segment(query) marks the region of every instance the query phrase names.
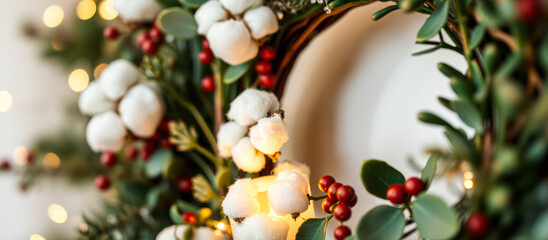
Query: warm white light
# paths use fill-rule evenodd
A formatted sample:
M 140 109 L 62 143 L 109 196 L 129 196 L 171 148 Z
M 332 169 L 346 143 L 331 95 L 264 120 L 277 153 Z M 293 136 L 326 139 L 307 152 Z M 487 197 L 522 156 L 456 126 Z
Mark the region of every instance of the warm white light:
M 27 164 L 28 163 L 29 153 L 28 149 L 23 146 L 19 146 L 15 148 L 13 152 L 13 158 L 16 164 L 23 166 Z
M 64 13 L 61 7 L 57 5 L 51 5 L 44 11 L 43 16 L 43 21 L 46 26 L 52 28 L 59 26 L 63 20 L 64 16 Z
M 81 69 L 76 69 L 69 75 L 68 82 L 70 89 L 74 91 L 75 92 L 80 92 L 82 91 L 88 86 L 89 82 L 89 76 L 87 72 L 85 70 Z
M 108 65 L 109 64 L 103 63 L 100 64 L 95 67 L 93 74 L 95 79 L 99 78 L 102 72 Z
M 60 166 L 60 158 L 54 153 L 48 153 L 44 156 L 43 160 L 43 164 L 45 167 L 52 168 L 56 168 Z
M 11 95 L 8 91 L 0 91 L 0 112 L 8 112 L 11 107 L 13 103 L 13 99 Z
M 222 236 L 223 235 L 222 231 L 218 230 L 215 230 L 214 233 L 216 236 Z
M 473 179 L 474 175 L 472 172 L 468 171 L 466 171 L 463 175 L 463 179 Z
M 463 186 L 467 189 L 469 189 L 473 188 L 474 184 L 475 183 L 471 180 L 465 180 L 463 184 L 465 185 Z
M 62 223 L 66 222 L 67 218 L 67 213 L 65 209 L 61 206 L 57 204 L 53 204 L 48 207 L 48 215 L 49 217 L 53 222 L 61 224 Z
M 118 15 L 118 13 L 115 9 L 113 0 L 104 0 L 99 3 L 99 15 L 105 20 L 111 20 L 115 19 Z
M 217 225 L 217 229 L 222 231 L 226 230 L 226 224 L 222 223 L 224 222 L 219 222 Z
M 97 8 L 94 0 L 82 0 L 77 6 L 77 11 L 76 9 L 77 15 L 78 17 L 83 20 L 87 20 L 93 17 L 96 12 Z
M 44 237 L 38 234 L 32 234 L 29 239 L 30 240 L 46 240 Z

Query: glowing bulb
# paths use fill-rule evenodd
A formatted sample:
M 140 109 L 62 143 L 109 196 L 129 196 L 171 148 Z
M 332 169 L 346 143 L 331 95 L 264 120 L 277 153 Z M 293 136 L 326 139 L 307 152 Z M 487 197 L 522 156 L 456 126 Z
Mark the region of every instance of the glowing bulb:
M 93 74 L 95 78 L 95 79 L 99 78 L 102 72 L 108 65 L 109 64 L 103 63 L 98 65 L 97 65 L 95 69 L 94 70 Z
M 226 224 L 222 223 L 224 222 L 219 222 L 217 225 L 217 229 L 220 230 L 226 230 Z
M 48 207 L 48 215 L 49 217 L 53 222 L 61 224 L 62 223 L 66 222 L 67 218 L 67 213 L 65 209 L 61 206 L 57 204 L 53 204 Z
M 93 17 L 96 12 L 97 8 L 95 2 L 92 0 L 82 0 L 77 6 L 77 11 L 76 9 L 77 15 L 78 17 L 83 20 L 87 20 Z
M 463 174 L 463 178 L 466 179 L 473 179 L 474 175 L 472 172 L 468 171 L 467 171 Z
M 465 180 L 463 184 L 465 185 L 463 186 L 467 189 L 469 189 L 473 188 L 474 184 L 475 183 L 471 180 Z
M 104 0 L 99 3 L 99 15 L 105 20 L 111 20 L 115 19 L 118 15 L 118 13 L 115 9 L 113 0 Z
M 61 7 L 57 5 L 51 5 L 44 11 L 43 16 L 43 21 L 46 26 L 52 28 L 59 26 L 63 20 L 64 16 L 64 13 Z
M 44 237 L 38 234 L 32 234 L 29 239 L 30 240 L 46 240 Z
M 48 153 L 44 156 L 43 161 L 43 165 L 46 167 L 52 168 L 56 168 L 60 166 L 60 159 L 57 154 L 52 153 Z
M 76 69 L 69 75 L 68 82 L 70 89 L 74 91 L 75 92 L 80 92 L 82 91 L 88 86 L 89 82 L 89 76 L 87 72 L 85 70 L 81 69 Z
M 28 163 L 29 153 L 28 149 L 23 146 L 19 146 L 15 148 L 13 152 L 13 158 L 16 163 L 22 166 L 26 165 Z
M 0 91 L 0 112 L 8 112 L 11 107 L 13 103 L 13 100 L 11 94 L 7 91 Z
M 215 230 L 214 233 L 216 236 L 222 236 L 223 232 L 222 234 L 222 231 L 218 230 Z

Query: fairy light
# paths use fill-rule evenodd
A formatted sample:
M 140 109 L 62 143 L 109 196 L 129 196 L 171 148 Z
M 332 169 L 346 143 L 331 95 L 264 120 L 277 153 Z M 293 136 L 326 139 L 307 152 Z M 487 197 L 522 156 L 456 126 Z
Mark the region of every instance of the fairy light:
M 219 222 L 217 225 L 217 229 L 222 231 L 226 230 L 227 227 L 225 226 L 227 225 L 222 222 Z
M 215 230 L 214 233 L 216 236 L 222 236 L 223 234 L 223 232 L 219 230 Z
M 472 172 L 468 171 L 466 171 L 465 173 L 464 171 L 463 178 L 467 180 L 472 179 L 473 179 L 474 175 Z
M 63 20 L 64 16 L 64 12 L 62 8 L 60 6 L 56 5 L 52 5 L 47 8 L 46 9 L 43 14 L 43 21 L 46 26 L 52 28 L 59 26 Z
M 53 222 L 61 224 L 66 222 L 67 218 L 67 211 L 61 205 L 55 204 L 51 204 L 48 208 L 48 215 L 49 217 Z
M 70 89 L 74 91 L 75 92 L 80 92 L 82 91 L 88 86 L 89 82 L 89 76 L 87 72 L 85 70 L 81 69 L 76 69 L 69 75 L 68 82 Z
M 9 111 L 13 103 L 13 99 L 11 95 L 8 91 L 0 91 L 0 112 L 5 112 Z
M 467 171 L 463 173 L 463 184 L 466 189 L 470 189 L 473 188 L 474 184 L 474 183 L 473 179 L 474 175 L 471 171 Z
M 99 14 L 104 20 L 111 20 L 115 19 L 118 15 L 118 13 L 115 9 L 113 0 L 102 0 L 99 4 L 99 10 L 98 8 Z
M 29 238 L 29 240 L 46 240 L 44 237 L 38 234 L 32 234 Z
M 474 184 L 473 180 L 465 180 L 463 184 L 466 189 L 470 189 L 473 188 Z
M 18 146 L 14 149 L 13 154 L 13 158 L 16 164 L 23 166 L 27 164 L 28 162 L 29 153 L 28 149 L 23 146 Z
M 60 158 L 54 153 L 48 153 L 44 156 L 43 161 L 44 168 L 45 167 L 50 168 L 58 168 L 60 165 Z
M 91 0 L 82 0 L 77 6 L 76 13 L 77 11 L 77 16 L 82 20 L 87 20 L 91 18 L 95 15 L 97 8 L 95 1 Z
M 93 74 L 95 79 L 99 78 L 102 72 L 108 65 L 109 64 L 103 63 L 100 64 L 95 67 Z

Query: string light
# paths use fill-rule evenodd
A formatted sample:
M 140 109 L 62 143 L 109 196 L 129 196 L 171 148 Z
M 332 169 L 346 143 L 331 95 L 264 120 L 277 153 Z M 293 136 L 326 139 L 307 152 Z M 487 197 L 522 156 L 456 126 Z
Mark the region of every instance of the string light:
M 57 5 L 51 5 L 44 11 L 43 16 L 43 21 L 46 26 L 52 28 L 59 26 L 63 20 L 64 16 L 64 13 L 61 7 Z
M 13 158 L 16 164 L 23 166 L 27 164 L 28 162 L 29 153 L 28 149 L 23 146 L 19 146 L 15 148 L 13 152 Z
M 467 180 L 472 179 L 473 179 L 474 175 L 472 172 L 468 171 L 467 171 L 463 174 L 463 178 Z
M 77 10 L 76 10 L 78 18 L 82 19 L 83 20 L 87 20 L 91 18 L 95 15 L 97 8 L 94 0 L 82 0 L 77 6 Z
M 74 91 L 75 92 L 80 92 L 82 91 L 88 86 L 89 82 L 89 76 L 87 72 L 85 70 L 81 69 L 76 69 L 69 75 L 68 82 L 70 89 Z
M 474 184 L 473 180 L 465 180 L 463 184 L 465 185 L 463 186 L 467 189 L 469 189 L 473 188 Z
M 58 168 L 60 165 L 60 158 L 54 153 L 48 153 L 44 156 L 43 161 L 43 163 L 44 167 L 51 168 Z
M 67 218 L 67 213 L 65 209 L 61 206 L 57 204 L 51 204 L 48 208 L 48 215 L 51 220 L 56 223 L 62 224 L 62 223 L 66 222 Z
M 111 20 L 115 19 L 118 15 L 118 13 L 114 8 L 114 4 L 113 0 L 102 0 L 99 4 L 99 15 L 105 20 Z
M 103 63 L 100 64 L 95 67 L 93 74 L 95 79 L 99 78 L 102 72 L 108 65 L 109 64 Z
M 11 94 L 7 91 L 0 91 L 0 112 L 8 112 L 11 107 L 13 103 L 13 100 Z
M 217 225 L 217 229 L 222 231 L 226 230 L 226 224 L 222 223 L 224 222 L 219 222 Z
M 32 234 L 29 239 L 30 240 L 46 240 L 44 237 L 38 234 Z
M 465 171 L 463 175 L 463 184 L 466 189 L 470 189 L 473 188 L 474 184 L 474 183 L 473 179 L 474 175 L 471 171 Z

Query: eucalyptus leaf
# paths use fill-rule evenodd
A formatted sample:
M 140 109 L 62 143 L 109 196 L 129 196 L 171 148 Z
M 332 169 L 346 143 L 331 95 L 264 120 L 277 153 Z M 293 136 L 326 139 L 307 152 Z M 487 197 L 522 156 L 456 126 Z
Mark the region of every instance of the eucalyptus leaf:
M 410 206 L 413 214 L 413 219 L 417 226 L 417 229 L 421 238 L 430 239 L 449 239 L 455 236 L 459 229 L 459 225 L 457 215 L 454 209 L 450 208 L 442 199 L 433 195 L 426 194 L 422 194 L 417 197 L 415 202 Z
M 313 218 L 305 220 L 299 228 L 295 239 L 298 240 L 323 240 L 325 239 L 326 231 L 327 224 L 330 218 Z
M 392 5 L 387 7 L 386 7 L 374 13 L 371 17 L 372 20 L 375 21 L 382 19 L 384 17 L 390 13 L 400 8 L 399 7 L 398 5 Z
M 485 34 L 486 30 L 486 26 L 483 24 L 478 24 L 474 29 L 471 34 L 469 46 L 470 49 L 473 49 L 477 47 L 483 38 Z
M 453 77 L 455 78 L 451 78 L 450 83 L 451 87 L 453 90 L 457 95 L 458 96 L 463 99 L 472 99 L 475 91 L 474 86 L 467 80 L 462 79 Z
M 471 103 L 469 101 L 461 100 L 457 100 L 453 102 L 453 106 L 455 110 L 455 111 L 463 121 L 465 123 L 469 126 L 475 129 L 477 132 L 482 133 L 484 129 L 483 126 L 483 118 L 481 114 L 477 108 Z
M 145 166 L 145 173 L 148 177 L 152 178 L 156 177 L 162 173 L 168 166 L 171 161 L 172 161 L 173 155 L 172 151 L 164 149 L 160 149 L 160 150 L 155 151 L 148 161 Z
M 237 65 L 233 66 L 229 66 L 226 70 L 224 74 L 224 78 L 223 82 L 226 84 L 230 84 L 236 81 L 244 75 L 249 69 L 251 65 L 250 61 Z
M 405 217 L 401 209 L 390 206 L 378 206 L 371 210 L 359 220 L 357 227 L 357 238 L 361 240 L 397 240 L 401 238 L 405 225 Z
M 428 112 L 421 112 L 420 114 L 419 112 L 418 118 L 420 121 L 431 124 L 449 127 L 449 128 L 453 128 L 449 123 L 440 117 L 432 113 Z
M 197 25 L 191 12 L 179 7 L 173 7 L 164 10 L 159 14 L 158 19 L 159 24 L 162 30 L 167 33 L 171 34 L 177 38 L 185 39 L 189 39 L 193 38 L 197 36 Z
M 179 0 L 179 2 L 185 6 L 192 8 L 198 8 L 204 3 L 208 1 L 209 0 Z
M 439 63 L 438 66 L 438 68 L 443 74 L 449 78 L 456 78 L 460 80 L 464 80 L 467 81 L 467 79 L 465 75 L 460 72 L 460 71 L 445 63 Z
M 441 6 L 438 7 L 426 21 L 419 31 L 417 35 L 417 40 L 420 42 L 425 41 L 436 35 L 446 23 L 449 7 L 450 0 L 446 0 L 441 2 Z
M 361 169 L 361 179 L 364 186 L 369 193 L 383 199 L 386 199 L 386 194 L 387 190 L 391 185 L 396 184 L 403 184 L 405 180 L 404 176 L 398 171 L 386 163 L 382 161 L 376 160 L 368 160 L 363 163 Z
M 169 214 L 170 218 L 173 223 L 178 224 L 183 224 L 183 222 L 181 218 L 181 214 L 178 209 L 176 204 L 174 204 L 170 207 Z
M 426 192 L 431 184 L 432 181 L 435 176 L 437 164 L 437 155 L 431 155 L 427 162 L 427 163 L 421 172 L 421 179 L 424 184 L 424 192 Z

